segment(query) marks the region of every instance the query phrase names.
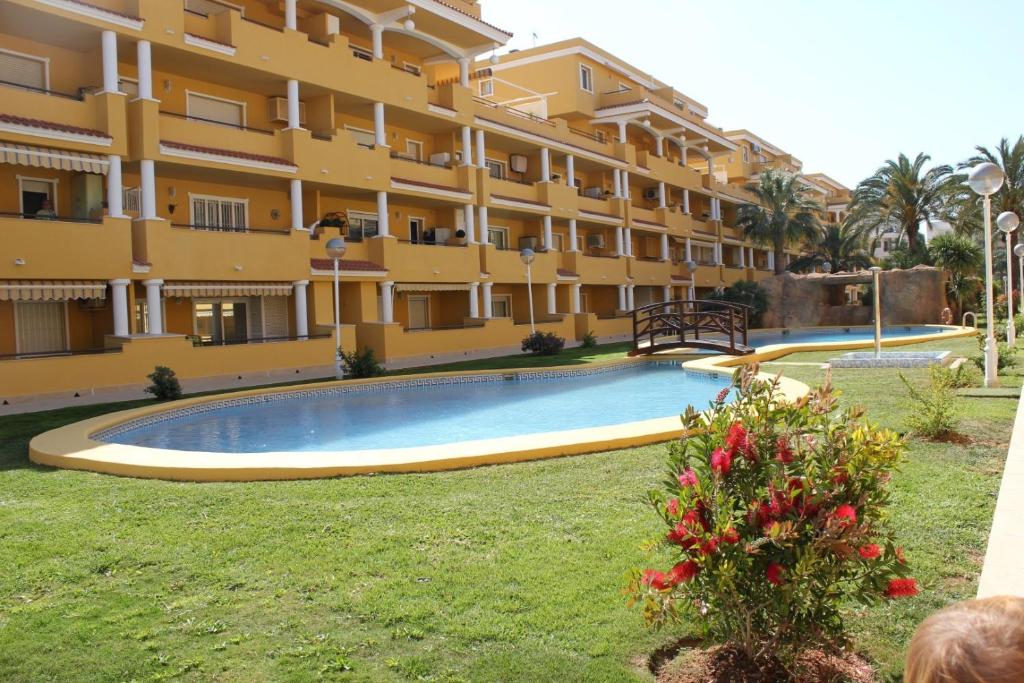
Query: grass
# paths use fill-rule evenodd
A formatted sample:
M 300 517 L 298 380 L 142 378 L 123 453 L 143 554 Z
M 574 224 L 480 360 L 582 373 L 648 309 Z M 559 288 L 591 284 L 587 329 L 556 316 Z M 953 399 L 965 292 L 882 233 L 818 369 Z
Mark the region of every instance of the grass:
M 637 612 L 626 609 L 620 590 L 628 569 L 655 561 L 640 546 L 661 527 L 642 499 L 661 478 L 666 449 L 654 446 L 549 461 L 428 475 L 379 476 L 304 482 L 199 485 L 137 480 L 36 467 L 26 460 L 27 441 L 39 431 L 133 404 L 94 406 L 0 418 L 0 547 L 6 571 L 0 574 L 0 681 L 180 680 L 185 681 L 650 681 L 634 661 L 680 634 L 648 632 Z M 925 590 L 920 597 L 849 613 L 857 644 L 891 677 L 900 670 L 904 645 L 918 622 L 935 609 L 974 594 L 1016 404 L 1008 399 L 958 398 L 969 446 L 912 442 L 906 466 L 893 482 L 892 522 Z M 868 406 L 869 415 L 886 425 L 901 429 L 908 407 L 904 389 L 889 370 L 840 370 L 833 376 L 846 401 Z M 587 362 L 622 352 L 607 348 L 568 351 L 550 363 Z M 813 366 L 767 366 L 809 383 L 819 383 L 823 371 Z M 973 340 L 949 340 L 937 346 L 971 353 Z M 522 367 L 493 359 L 469 363 L 471 367 Z M 797 354 L 783 361 L 816 361 L 816 354 Z M 908 371 L 912 381 L 924 381 L 925 371 Z

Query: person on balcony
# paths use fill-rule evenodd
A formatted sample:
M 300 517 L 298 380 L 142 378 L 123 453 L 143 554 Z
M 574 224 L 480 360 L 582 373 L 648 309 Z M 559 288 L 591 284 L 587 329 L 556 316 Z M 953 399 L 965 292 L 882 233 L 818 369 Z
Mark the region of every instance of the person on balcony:
M 57 214 L 53 207 L 52 201 L 47 199 L 43 201 L 40 209 L 35 214 L 35 219 L 48 220 L 56 220 Z

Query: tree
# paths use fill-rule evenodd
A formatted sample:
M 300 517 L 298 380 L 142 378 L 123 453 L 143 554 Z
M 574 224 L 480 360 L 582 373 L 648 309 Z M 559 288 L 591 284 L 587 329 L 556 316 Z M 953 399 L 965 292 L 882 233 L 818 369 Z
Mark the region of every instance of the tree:
M 950 272 L 947 287 L 948 294 L 956 299 L 958 315 L 963 313 L 963 299 L 979 291 L 979 281 L 977 277 L 983 266 L 984 260 L 981 248 L 970 238 L 962 235 L 946 234 L 934 238 L 929 245 L 928 252 L 932 262 Z
M 951 166 L 941 165 L 925 170 L 925 166 L 931 159 L 927 154 L 918 154 L 912 163 L 905 154 L 900 154 L 896 161 L 888 160 L 870 177 L 861 182 L 853 193 L 850 220 L 861 229 L 878 234 L 891 230 L 906 236 L 909 252 L 919 251 L 919 229 L 922 222 L 931 228 L 934 222 L 945 218 L 948 198 L 953 191 L 956 180 Z
M 785 247 L 814 239 L 820 229 L 818 215 L 822 208 L 821 204 L 811 196 L 809 187 L 802 180 L 802 176 L 775 169 L 767 169 L 760 174 L 758 183 L 748 185 L 747 189 L 756 195 L 759 201 L 757 205 L 749 204 L 741 205 L 738 210 L 737 225 L 744 230 L 746 237 L 761 245 L 771 247 L 774 253 L 775 273 L 780 275 L 785 269 Z
M 790 270 L 797 272 L 807 271 L 820 266 L 826 262 L 830 263 L 834 272 L 846 271 L 850 272 L 867 268 L 872 265 L 872 260 L 867 250 L 867 240 L 864 232 L 848 222 L 841 223 L 829 223 L 823 227 L 812 245 L 813 252 L 794 261 L 790 266 Z

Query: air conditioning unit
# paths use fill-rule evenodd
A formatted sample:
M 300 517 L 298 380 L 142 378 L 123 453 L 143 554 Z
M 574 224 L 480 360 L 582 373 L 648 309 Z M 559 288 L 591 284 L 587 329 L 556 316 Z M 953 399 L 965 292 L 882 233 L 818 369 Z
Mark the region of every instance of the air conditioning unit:
M 659 194 L 657 188 L 648 188 L 643 191 L 643 196 L 645 200 L 654 200 L 658 199 Z
M 436 227 L 434 230 L 434 237 L 435 243 L 442 244 L 446 243 L 451 238 L 452 234 L 451 228 Z
M 437 153 L 431 154 L 429 158 L 430 164 L 440 166 L 445 166 L 451 164 L 451 153 L 446 152 Z
M 757 143 L 752 143 L 751 148 L 754 153 L 759 153 L 763 150 L 762 149 L 761 145 Z
M 587 244 L 588 248 L 601 249 L 605 248 L 605 236 L 599 233 L 597 234 L 589 234 L 587 237 Z
M 287 98 L 281 97 L 271 97 L 268 101 L 268 116 L 271 122 L 288 123 L 288 103 Z M 300 124 L 306 125 L 306 110 L 305 103 L 299 102 L 299 112 Z
M 528 161 L 527 156 L 516 154 L 510 156 L 510 166 L 511 170 L 517 173 L 526 173 L 528 169 Z
M 596 186 L 592 186 L 594 187 L 589 187 L 583 190 L 583 196 L 596 199 L 604 199 L 604 191 L 602 187 Z

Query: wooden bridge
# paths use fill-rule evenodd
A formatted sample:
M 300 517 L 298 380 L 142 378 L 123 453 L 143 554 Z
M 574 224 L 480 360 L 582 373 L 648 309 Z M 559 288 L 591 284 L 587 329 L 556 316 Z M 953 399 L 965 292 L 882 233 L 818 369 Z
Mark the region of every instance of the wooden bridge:
M 748 321 L 751 308 L 745 305 L 720 301 L 702 300 L 679 300 L 648 305 L 632 311 L 633 327 L 633 350 L 630 355 L 651 354 L 663 350 L 679 348 L 693 348 L 719 352 L 731 355 L 744 355 L 752 353 L 754 349 L 748 345 Z

